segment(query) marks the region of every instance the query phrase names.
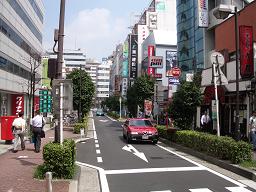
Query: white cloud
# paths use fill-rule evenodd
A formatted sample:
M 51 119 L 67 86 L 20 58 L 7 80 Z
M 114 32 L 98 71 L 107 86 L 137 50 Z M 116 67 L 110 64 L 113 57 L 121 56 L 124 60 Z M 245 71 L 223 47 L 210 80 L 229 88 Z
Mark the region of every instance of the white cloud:
M 65 49 L 82 48 L 85 52 L 88 58 L 92 58 L 101 59 L 102 57 L 106 57 L 110 55 L 114 49 L 116 44 L 120 42 L 125 40 L 125 36 L 127 33 L 127 25 L 124 19 L 120 18 L 113 18 L 110 11 L 106 9 L 102 8 L 103 9 L 96 8 L 96 9 L 80 11 L 75 19 L 69 23 L 65 24 L 65 34 L 64 45 Z

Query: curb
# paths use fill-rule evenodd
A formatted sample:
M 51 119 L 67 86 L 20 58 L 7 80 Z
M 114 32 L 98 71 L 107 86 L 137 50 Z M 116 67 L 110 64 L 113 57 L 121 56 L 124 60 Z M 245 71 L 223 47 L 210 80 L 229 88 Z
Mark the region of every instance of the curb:
M 163 138 L 159 138 L 160 141 L 165 144 L 172 147 L 177 149 L 183 152 L 187 153 L 191 155 L 199 158 L 206 161 L 218 166 L 224 169 L 228 170 L 246 178 L 251 180 L 256 181 L 256 172 L 251 170 L 247 169 L 235 164 L 231 164 L 230 161 L 220 160 L 216 158 L 210 156 L 194 150 L 190 148 L 179 145 L 168 140 Z

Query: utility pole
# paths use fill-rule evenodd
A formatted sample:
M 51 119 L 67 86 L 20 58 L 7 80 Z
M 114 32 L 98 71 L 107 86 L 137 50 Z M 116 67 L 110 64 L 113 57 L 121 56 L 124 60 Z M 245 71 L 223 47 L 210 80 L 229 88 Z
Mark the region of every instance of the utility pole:
M 64 35 L 64 28 L 65 10 L 65 0 L 61 0 L 60 7 L 59 25 L 58 34 L 58 43 L 57 62 L 58 68 L 57 75 L 57 79 L 63 79 L 62 73 L 63 59 L 63 53 Z M 61 83 L 60 86 L 60 114 L 58 120 L 57 130 L 55 130 L 55 142 L 59 142 L 61 145 L 63 141 L 63 100 L 63 83 Z
M 80 64 L 79 79 L 79 115 L 78 113 L 79 117 L 79 121 L 81 121 L 81 97 L 82 95 L 81 90 L 82 82 L 82 78 L 81 71 L 82 73 L 81 68 L 81 64 Z

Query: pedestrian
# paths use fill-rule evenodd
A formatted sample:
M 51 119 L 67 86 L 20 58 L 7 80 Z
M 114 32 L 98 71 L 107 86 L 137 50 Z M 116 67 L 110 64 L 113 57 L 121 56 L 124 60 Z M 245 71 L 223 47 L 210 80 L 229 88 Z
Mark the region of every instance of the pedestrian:
M 205 132 L 209 131 L 210 125 L 210 118 L 206 110 L 201 117 L 201 121 L 202 131 Z
M 43 117 L 43 116 L 40 115 L 40 111 L 38 110 L 36 111 L 36 115 L 32 120 L 32 129 L 34 140 L 34 144 L 35 152 L 38 153 L 40 152 L 41 142 L 41 135 L 43 127 L 45 123 L 45 121 Z
M 17 149 L 20 141 L 21 145 L 21 149 L 24 150 L 25 148 L 24 136 L 25 130 L 26 122 L 24 118 L 24 114 L 23 112 L 19 112 L 18 115 L 18 117 L 14 119 L 13 123 L 12 123 L 14 139 L 13 150 L 12 150 L 15 154 L 18 150 Z
M 254 111 L 253 110 L 252 115 L 249 120 L 250 135 L 252 144 L 253 144 L 253 150 L 256 150 L 256 111 Z

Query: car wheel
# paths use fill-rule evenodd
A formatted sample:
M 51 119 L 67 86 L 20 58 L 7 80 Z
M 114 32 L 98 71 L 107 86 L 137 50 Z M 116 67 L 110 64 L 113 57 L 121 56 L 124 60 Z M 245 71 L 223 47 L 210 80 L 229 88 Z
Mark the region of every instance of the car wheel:
M 153 140 L 153 144 L 156 145 L 158 142 L 158 140 Z
M 123 139 L 126 139 L 126 137 L 123 131 Z

